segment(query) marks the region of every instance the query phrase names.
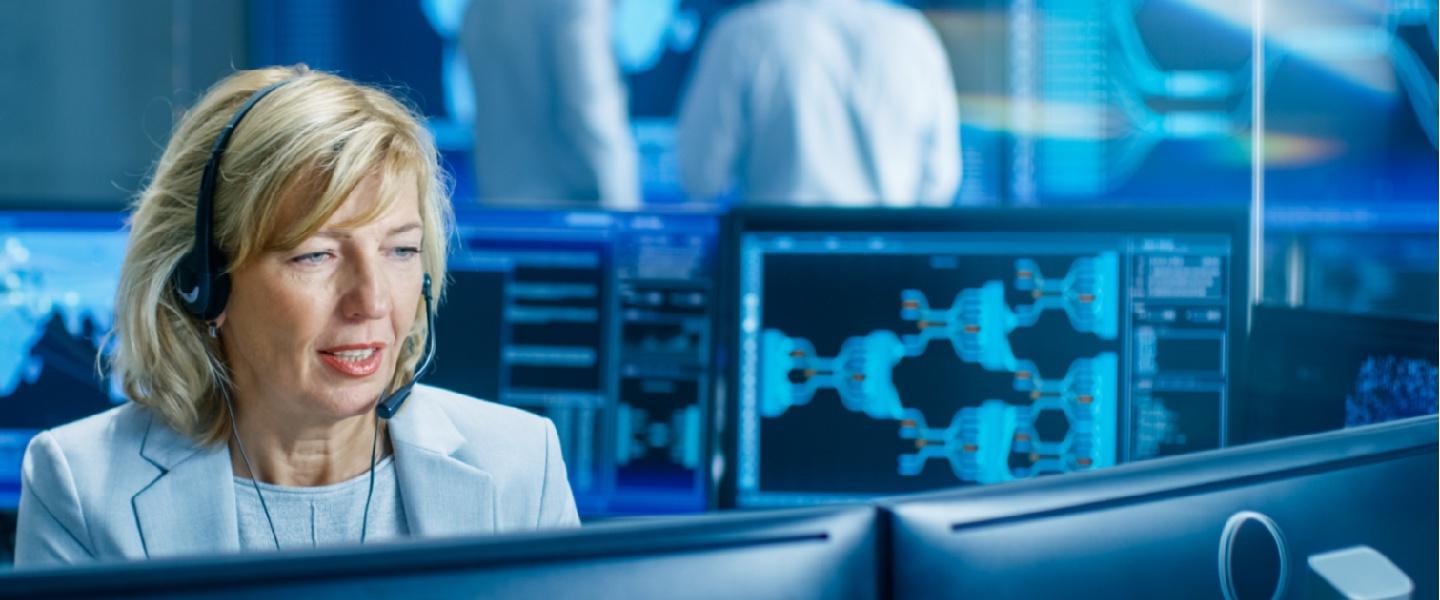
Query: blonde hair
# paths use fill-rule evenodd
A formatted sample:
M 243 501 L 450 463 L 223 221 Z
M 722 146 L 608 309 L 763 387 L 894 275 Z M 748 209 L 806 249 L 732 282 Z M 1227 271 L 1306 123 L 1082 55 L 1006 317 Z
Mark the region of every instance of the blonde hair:
M 242 267 L 268 250 L 291 250 L 319 230 L 367 175 L 380 174 L 381 200 L 353 225 L 369 221 L 384 213 L 393 199 L 392 188 L 410 174 L 417 180 L 423 235 L 421 258 L 437 301 L 443 292 L 447 243 L 453 219 L 445 177 L 432 138 L 417 114 L 386 92 L 301 66 L 239 71 L 218 82 L 180 120 L 149 181 L 134 204 L 129 245 L 122 268 L 116 304 L 115 349 L 109 366 L 131 400 L 152 410 L 177 431 L 207 445 L 222 440 L 230 425 L 223 401 L 231 386 L 221 343 L 207 334 L 207 324 L 187 312 L 175 293 L 171 274 L 194 242 L 197 193 L 213 143 L 227 122 L 254 91 L 279 81 L 290 80 L 262 99 L 237 127 L 222 160 L 214 198 L 214 235 L 218 246 L 229 258 L 229 271 Z M 421 305 L 400 354 L 390 390 L 411 379 L 422 348 L 426 326 Z

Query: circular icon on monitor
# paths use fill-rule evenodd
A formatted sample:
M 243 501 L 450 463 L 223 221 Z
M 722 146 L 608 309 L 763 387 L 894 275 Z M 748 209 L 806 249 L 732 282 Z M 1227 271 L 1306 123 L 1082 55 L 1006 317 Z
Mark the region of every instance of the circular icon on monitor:
M 1222 591 L 1226 600 L 1256 600 L 1283 598 L 1288 577 L 1288 552 L 1283 534 L 1275 521 L 1263 514 L 1252 511 L 1242 511 L 1234 514 L 1227 520 L 1220 539 L 1218 568 Z

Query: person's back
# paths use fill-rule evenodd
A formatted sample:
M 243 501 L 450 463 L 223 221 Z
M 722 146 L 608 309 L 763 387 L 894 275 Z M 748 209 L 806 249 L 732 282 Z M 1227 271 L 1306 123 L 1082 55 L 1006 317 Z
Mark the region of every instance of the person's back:
M 475 159 L 482 202 L 544 201 L 597 201 L 610 206 L 630 206 L 639 202 L 636 150 L 629 132 L 625 93 L 611 48 L 609 0 L 471 0 L 460 37 L 476 92 Z
M 743 201 L 757 203 L 865 205 L 950 205 L 959 179 L 958 116 L 948 61 L 935 33 L 917 11 L 872 0 L 775 0 L 739 9 L 719 22 L 710 36 L 682 110 L 678 136 L 682 178 L 691 196 L 702 200 L 724 192 L 734 182 Z

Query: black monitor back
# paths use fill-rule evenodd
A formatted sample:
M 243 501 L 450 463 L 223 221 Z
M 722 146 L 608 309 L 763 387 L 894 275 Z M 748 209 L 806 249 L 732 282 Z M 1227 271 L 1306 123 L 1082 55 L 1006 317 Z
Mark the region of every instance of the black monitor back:
M 1254 308 L 1240 408 L 1244 440 L 1257 441 L 1323 431 L 1435 412 L 1440 343 L 1436 321 L 1390 316 L 1350 314 L 1283 307 L 1262 306 Z
M 1282 552 L 1252 546 L 1234 557 L 1232 572 L 1239 582 L 1285 585 L 1280 598 L 1305 594 L 1307 556 L 1364 544 L 1385 555 L 1414 581 L 1416 598 L 1436 597 L 1437 531 L 1437 423 L 1434 416 L 1133 464 L 1104 471 L 1041 479 L 893 502 L 887 506 L 893 529 L 893 589 L 895 597 L 1047 598 L 1051 597 L 1222 598 L 1221 564 L 1230 564 L 1221 545 L 1227 522 L 1248 510 L 1271 520 L 1283 537 Z
M 159 560 L 0 575 L 0 597 L 258 597 L 314 599 L 336 597 L 471 598 L 475 597 L 700 598 L 768 597 L 877 598 L 877 511 L 872 507 L 839 507 L 605 523 L 576 530 L 503 537 L 419 541 L 369 547 L 193 559 Z

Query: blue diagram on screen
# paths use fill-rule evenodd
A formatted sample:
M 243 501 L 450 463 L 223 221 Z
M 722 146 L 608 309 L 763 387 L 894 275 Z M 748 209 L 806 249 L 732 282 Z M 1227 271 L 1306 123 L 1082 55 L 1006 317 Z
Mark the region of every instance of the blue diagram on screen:
M 1267 138 L 1279 138 L 1290 151 L 1267 153 L 1267 225 L 1274 229 L 1296 227 L 1309 229 L 1348 228 L 1413 232 L 1433 236 L 1437 221 L 1437 119 L 1440 109 L 1437 93 L 1437 5 L 1435 0 L 1387 0 L 1341 10 L 1304 11 L 1267 23 L 1267 48 L 1283 60 L 1269 78 L 1265 94 Z
M 900 336 L 884 330 L 845 340 L 837 357 L 817 357 L 811 343 L 769 328 L 762 333 L 763 377 L 762 416 L 777 417 L 792 405 L 808 404 L 821 386 L 835 389 L 846 408 L 879 419 L 901 420 L 900 437 L 915 440 L 916 453 L 899 457 L 899 474 L 918 475 L 927 459 L 948 460 L 960 481 L 990 483 L 1042 473 L 1113 465 L 1118 365 L 1113 352 L 1074 361 L 1062 378 L 1045 379 L 1033 362 L 1015 357 L 1008 339 L 1015 328 L 1034 326 L 1046 309 L 1064 310 L 1075 330 L 1113 341 L 1118 329 L 1117 291 L 1118 263 L 1114 252 L 1076 260 L 1070 273 L 1062 280 L 1046 280 L 1032 259 L 1017 259 L 1013 289 L 1032 294 L 1036 302 L 1012 308 L 1006 304 L 1004 282 L 994 281 L 958 293 L 950 309 L 931 309 L 922 290 L 905 289 L 900 294 L 900 318 L 915 325 L 917 333 Z M 956 412 L 949 428 L 928 428 L 923 412 L 905 408 L 891 378 L 899 361 L 924 354 L 933 340 L 948 340 L 959 360 L 1013 375 L 1014 389 L 1033 402 L 1028 405 L 1011 405 L 997 399 Z M 1063 414 L 1068 425 L 1064 439 L 1053 441 L 1042 440 L 1034 429 L 1034 419 L 1048 409 Z M 1010 468 L 1009 456 L 1013 450 L 1032 457 L 1033 466 Z
M 1229 242 L 1223 238 L 1147 240 L 1125 234 L 1068 240 L 1036 234 L 805 234 L 747 234 L 742 244 L 740 389 L 737 493 L 741 505 L 791 504 L 1005 481 L 1107 467 L 1126 460 L 1214 447 L 1222 444 L 1228 301 L 1224 280 Z
M 436 369 L 426 382 L 545 415 L 556 424 L 571 483 L 581 514 L 602 515 L 697 512 L 707 509 L 705 407 L 709 406 L 715 242 L 719 227 L 715 215 L 526 210 L 488 210 L 462 213 L 459 218 L 461 245 L 451 255 L 448 297 L 437 318 L 439 331 Z
M 1212 201 L 1246 191 L 1249 158 L 1233 149 L 1249 128 L 1252 71 L 1273 72 L 1276 59 L 1268 54 L 1266 64 L 1256 65 L 1250 53 L 1249 34 L 1226 20 L 1234 15 L 1193 6 L 1147 7 L 1149 13 L 1199 13 L 1182 19 L 1142 18 L 1140 1 L 1106 0 L 1080 3 L 1028 0 L 1011 4 L 1010 97 L 1019 108 L 1014 114 L 1010 188 L 1017 204 L 1069 199 L 1153 194 L 1157 186 L 1174 194 L 1174 179 L 1192 174 L 1175 174 L 1165 166 L 1180 161 L 1194 165 L 1194 183 L 1183 187 L 1199 201 Z M 1170 42 L 1169 23 L 1183 23 L 1189 33 L 1206 30 L 1207 44 L 1203 50 Z
M 1360 5 L 1321 1 L 1310 11 L 1306 2 L 1278 4 L 1265 19 L 1264 60 L 1257 62 L 1252 49 L 1253 15 L 1245 2 L 1185 2 L 1018 0 L 1008 4 L 1007 100 L 1011 103 L 1010 196 L 1017 205 L 1105 199 L 1150 202 L 1157 197 L 1193 203 L 1242 202 L 1248 197 L 1254 79 L 1265 83 L 1267 210 L 1280 227 L 1351 227 L 1433 231 L 1436 223 L 1437 29 L 1435 0 L 1388 0 Z M 1202 47 L 1189 42 L 1197 35 L 1207 41 Z
M 0 212 L 0 510 L 14 509 L 18 500 L 21 459 L 26 445 L 36 432 L 105 410 L 124 399 L 122 393 L 96 372 L 96 358 L 112 325 L 114 298 L 126 242 L 120 213 L 50 213 Z

